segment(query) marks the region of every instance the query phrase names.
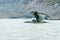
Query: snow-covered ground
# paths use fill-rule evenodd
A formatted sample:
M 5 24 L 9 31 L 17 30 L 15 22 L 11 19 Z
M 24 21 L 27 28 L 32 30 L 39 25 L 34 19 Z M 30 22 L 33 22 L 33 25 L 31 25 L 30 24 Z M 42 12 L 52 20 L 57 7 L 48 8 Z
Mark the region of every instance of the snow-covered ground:
M 60 40 L 60 20 L 56 21 L 58 20 L 53 21 L 55 20 L 48 21 L 50 20 L 45 20 L 48 22 L 46 23 L 37 23 L 39 24 L 33 23 L 29 23 L 25 21 L 30 21 L 32 19 L 0 19 L 0 40 Z M 27 23 L 24 23 L 25 22 Z

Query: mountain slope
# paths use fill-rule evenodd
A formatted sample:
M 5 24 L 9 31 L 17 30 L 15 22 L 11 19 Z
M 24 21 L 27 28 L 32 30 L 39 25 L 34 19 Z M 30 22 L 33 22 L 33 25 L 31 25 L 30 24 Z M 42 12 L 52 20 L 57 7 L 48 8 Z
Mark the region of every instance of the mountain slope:
M 55 17 L 52 14 L 56 14 L 56 11 L 58 13 L 60 9 L 60 0 L 0 0 L 0 9 L 1 11 L 6 11 L 6 12 L 9 11 L 9 12 L 12 12 L 12 15 L 13 13 L 16 13 L 21 15 L 21 13 L 23 13 L 23 15 L 22 16 L 26 15 L 26 16 L 31 16 L 30 12 L 31 10 L 35 10 L 39 12 L 45 13 L 49 15 L 53 18 Z M 59 17 L 58 15 L 57 17 Z M 1 13 L 0 13 L 1 14 Z M 59 14 L 58 14 L 59 15 Z

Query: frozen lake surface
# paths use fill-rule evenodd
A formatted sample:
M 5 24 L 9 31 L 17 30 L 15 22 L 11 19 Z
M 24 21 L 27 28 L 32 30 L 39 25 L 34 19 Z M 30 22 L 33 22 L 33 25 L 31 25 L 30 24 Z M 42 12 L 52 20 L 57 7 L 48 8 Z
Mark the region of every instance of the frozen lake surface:
M 37 23 L 23 23 L 26 21 L 30 21 L 32 19 L 0 19 L 0 40 L 60 40 L 60 20 L 56 21 L 58 20 L 50 20 L 52 21 L 47 20 L 46 19 L 47 23 L 41 23 L 35 24 Z

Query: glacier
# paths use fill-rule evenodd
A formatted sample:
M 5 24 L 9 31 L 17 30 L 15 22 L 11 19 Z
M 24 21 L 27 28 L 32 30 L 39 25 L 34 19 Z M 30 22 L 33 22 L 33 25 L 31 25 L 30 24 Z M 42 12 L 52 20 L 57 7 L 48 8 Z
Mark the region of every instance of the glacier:
M 60 40 L 60 20 L 54 20 L 56 21 L 52 20 L 44 20 L 48 23 L 23 23 L 26 21 L 31 21 L 33 19 L 0 19 L 0 40 Z

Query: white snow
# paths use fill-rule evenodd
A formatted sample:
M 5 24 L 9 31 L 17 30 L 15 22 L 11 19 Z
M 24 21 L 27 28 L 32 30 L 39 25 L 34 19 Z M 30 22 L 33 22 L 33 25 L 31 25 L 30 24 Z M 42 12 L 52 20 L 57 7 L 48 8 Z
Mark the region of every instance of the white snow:
M 0 40 L 60 40 L 60 21 L 58 20 L 59 21 L 55 20 L 50 20 L 52 21 L 48 20 L 47 21 L 46 19 L 47 23 L 23 23 L 26 21 L 31 21 L 31 19 L 0 19 Z

